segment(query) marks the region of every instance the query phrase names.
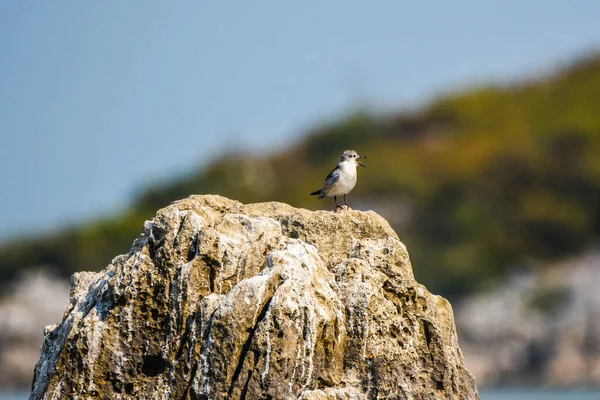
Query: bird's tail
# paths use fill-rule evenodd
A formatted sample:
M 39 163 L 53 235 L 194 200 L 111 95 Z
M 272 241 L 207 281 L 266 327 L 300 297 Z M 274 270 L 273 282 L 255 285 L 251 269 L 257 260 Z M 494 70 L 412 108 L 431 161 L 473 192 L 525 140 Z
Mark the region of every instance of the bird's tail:
M 322 190 L 320 189 L 316 191 L 315 191 L 310 194 L 311 196 L 316 195 L 318 195 L 320 199 L 321 198 L 323 197 L 322 194 Z

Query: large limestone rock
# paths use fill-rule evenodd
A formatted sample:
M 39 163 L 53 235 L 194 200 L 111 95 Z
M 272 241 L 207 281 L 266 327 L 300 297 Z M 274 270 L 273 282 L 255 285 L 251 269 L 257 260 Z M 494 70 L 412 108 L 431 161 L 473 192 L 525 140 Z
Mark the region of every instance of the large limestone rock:
M 73 275 L 70 303 L 60 324 L 47 327 L 41 357 L 36 366 L 32 399 L 86 398 L 221 399 L 478 399 L 474 380 L 464 366 L 457 339 L 451 306 L 445 299 L 431 294 L 414 280 L 406 248 L 386 221 L 375 213 L 346 210 L 336 213 L 323 211 L 313 212 L 278 203 L 244 204 L 217 196 L 193 196 L 160 210 L 152 221 L 148 221 L 128 255 L 116 257 L 106 269 L 98 273 L 83 272 Z

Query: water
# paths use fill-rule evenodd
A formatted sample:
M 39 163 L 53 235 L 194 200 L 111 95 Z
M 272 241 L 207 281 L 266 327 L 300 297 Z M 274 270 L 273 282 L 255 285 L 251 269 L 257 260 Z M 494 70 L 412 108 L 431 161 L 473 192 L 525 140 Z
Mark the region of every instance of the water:
M 26 400 L 29 398 L 30 392 L 16 392 L 0 391 L 0 400 Z
M 600 400 L 600 391 L 553 391 L 531 390 L 493 390 L 489 391 L 483 390 L 480 393 L 481 400 Z

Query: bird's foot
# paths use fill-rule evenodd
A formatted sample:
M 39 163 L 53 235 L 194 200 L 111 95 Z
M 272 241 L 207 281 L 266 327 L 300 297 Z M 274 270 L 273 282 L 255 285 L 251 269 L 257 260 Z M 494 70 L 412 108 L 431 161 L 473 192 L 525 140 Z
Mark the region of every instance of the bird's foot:
M 338 205 L 335 210 L 335 212 L 342 210 L 351 210 L 351 208 L 347 205 Z

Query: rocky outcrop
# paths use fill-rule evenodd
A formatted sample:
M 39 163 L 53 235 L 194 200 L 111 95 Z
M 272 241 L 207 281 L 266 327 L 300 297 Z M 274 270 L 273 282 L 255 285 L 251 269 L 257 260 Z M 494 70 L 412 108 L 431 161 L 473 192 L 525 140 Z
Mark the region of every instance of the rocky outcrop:
M 595 247 L 577 257 L 552 265 L 538 265 L 525 271 L 519 271 L 505 281 L 483 292 L 469 296 L 460 302 L 457 311 L 457 323 L 460 329 L 463 348 L 469 368 L 477 377 L 479 383 L 488 386 L 511 386 L 520 385 L 560 387 L 598 387 L 600 383 L 600 293 L 600 247 Z
M 15 390 L 24 390 L 31 385 L 33 373 L 32 367 L 40 356 L 39 350 L 42 340 L 40 333 L 45 325 L 52 323 L 60 318 L 68 301 L 69 290 L 67 281 L 40 270 L 29 271 L 23 274 L 5 290 L 0 291 L 2 295 L 0 302 L 0 393 Z
M 244 204 L 217 196 L 193 196 L 160 210 L 152 221 L 146 221 L 143 232 L 127 255 L 116 257 L 106 269 L 98 273 L 83 272 L 73 275 L 70 303 L 60 323 L 46 328 L 41 358 L 36 365 L 32 399 L 86 398 L 261 399 L 477 399 L 478 395 L 473 378 L 465 368 L 457 340 L 451 306 L 445 299 L 431 294 L 414 280 L 406 248 L 385 220 L 374 213 L 345 210 L 337 213 L 296 209 L 282 203 Z

